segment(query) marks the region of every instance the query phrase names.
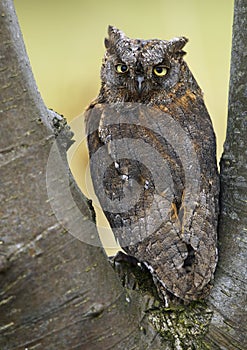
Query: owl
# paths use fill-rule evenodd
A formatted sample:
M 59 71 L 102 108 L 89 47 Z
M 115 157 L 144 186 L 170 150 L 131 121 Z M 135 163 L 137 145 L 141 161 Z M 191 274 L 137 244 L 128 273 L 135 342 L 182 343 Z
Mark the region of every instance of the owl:
M 184 301 L 198 300 L 206 297 L 209 292 L 217 262 L 217 228 L 219 184 L 216 160 L 216 142 L 211 120 L 204 103 L 202 92 L 184 59 L 185 53 L 183 49 L 188 40 L 184 37 L 179 37 L 169 40 L 149 40 L 131 39 L 114 26 L 109 26 L 105 46 L 106 50 L 101 69 L 101 88 L 98 96 L 90 105 L 85 114 L 85 121 L 90 161 L 90 170 L 95 192 L 117 241 L 128 256 L 144 264 L 150 271 L 160 294 L 166 302 L 169 295 Z

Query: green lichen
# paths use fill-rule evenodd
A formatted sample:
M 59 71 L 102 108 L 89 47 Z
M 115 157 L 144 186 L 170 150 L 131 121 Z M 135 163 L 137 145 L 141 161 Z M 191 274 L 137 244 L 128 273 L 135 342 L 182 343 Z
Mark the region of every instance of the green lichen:
M 169 307 L 165 307 L 163 301 L 160 296 L 153 281 L 152 276 L 149 271 L 142 266 L 132 264 L 127 261 L 119 262 L 116 265 L 113 258 L 110 262 L 121 280 L 123 285 L 129 293 L 133 292 L 142 294 L 143 298 L 141 307 L 143 312 L 147 315 L 148 321 L 155 329 L 170 349 L 179 350 L 209 350 L 210 346 L 205 342 L 205 338 L 213 313 L 204 302 L 200 301 L 191 302 L 190 304 L 185 305 L 183 301 L 174 297 L 169 302 Z
M 150 322 L 165 341 L 171 343 L 171 349 L 181 350 L 185 349 L 190 350 L 207 350 L 211 348 L 205 343 L 204 339 L 208 329 L 212 315 L 212 311 L 202 302 L 194 302 L 188 305 L 182 305 L 166 308 L 160 308 L 156 310 L 150 310 L 148 318 Z
M 94 264 L 90 266 L 87 266 L 84 271 L 87 272 L 89 272 L 96 267 L 97 267 L 97 263 Z

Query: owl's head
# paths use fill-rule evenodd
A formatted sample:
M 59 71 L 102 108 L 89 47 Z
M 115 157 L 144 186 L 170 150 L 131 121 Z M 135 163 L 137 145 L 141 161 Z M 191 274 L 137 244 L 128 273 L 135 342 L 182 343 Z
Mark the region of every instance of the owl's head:
M 126 102 L 141 102 L 148 103 L 152 100 L 161 98 L 161 91 L 164 98 L 164 93 L 169 92 L 180 80 L 183 60 L 182 58 L 185 53 L 182 49 L 188 40 L 184 37 L 175 38 L 169 41 L 156 39 L 148 40 L 130 39 L 121 31 L 115 27 L 109 26 L 108 31 L 109 37 L 105 39 L 105 43 L 106 51 L 101 71 L 102 87 L 101 91 L 109 102 L 115 102 L 119 101 Z

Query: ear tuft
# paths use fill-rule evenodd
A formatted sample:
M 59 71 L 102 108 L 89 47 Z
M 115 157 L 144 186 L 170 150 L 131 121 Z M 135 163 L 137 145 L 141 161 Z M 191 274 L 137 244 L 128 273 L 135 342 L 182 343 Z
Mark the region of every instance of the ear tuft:
M 177 37 L 175 38 L 174 38 L 169 41 L 168 42 L 168 49 L 171 54 L 179 54 L 183 56 L 183 55 L 187 53 L 182 50 L 185 45 L 188 41 L 189 40 L 185 37 Z
M 117 28 L 113 26 L 109 25 L 108 28 L 108 32 L 109 38 L 106 38 L 105 41 L 105 45 L 106 49 L 110 49 L 114 47 L 119 40 L 124 38 L 125 36 L 125 35 L 122 31 Z
M 118 37 L 124 37 L 125 35 L 122 31 L 117 28 L 113 26 L 109 25 L 108 28 L 108 33 L 109 37 L 113 37 L 111 36 Z

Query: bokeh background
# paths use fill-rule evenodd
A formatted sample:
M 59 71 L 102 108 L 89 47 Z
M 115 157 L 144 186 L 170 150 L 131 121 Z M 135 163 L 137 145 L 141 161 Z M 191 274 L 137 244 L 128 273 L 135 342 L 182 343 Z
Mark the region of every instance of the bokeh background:
M 124 31 L 128 36 L 147 39 L 152 38 L 169 39 L 175 36 L 185 36 L 190 39 L 184 50 L 188 52 L 185 58 L 204 93 L 206 104 L 212 119 L 217 137 L 218 149 L 217 153 L 219 161 L 225 136 L 227 112 L 233 10 L 234 0 L 141 0 L 127 0 L 123 1 L 113 0 L 98 1 L 94 0 L 44 0 L 40 1 L 30 0 L 15 0 L 14 3 L 37 84 L 43 98 L 48 107 L 63 115 L 70 121 L 80 115 L 93 98 L 97 96 L 100 85 L 99 73 L 104 50 L 103 42 L 106 35 L 108 24 L 114 25 Z M 73 154 L 72 160 L 73 172 L 80 186 L 86 187 L 82 175 L 87 166 L 87 159 L 84 144 Z M 102 223 L 103 230 L 107 225 Z

